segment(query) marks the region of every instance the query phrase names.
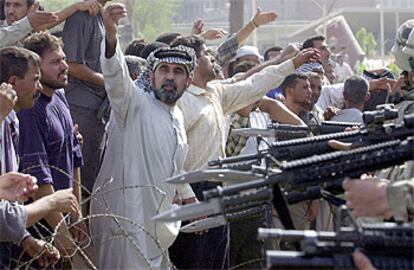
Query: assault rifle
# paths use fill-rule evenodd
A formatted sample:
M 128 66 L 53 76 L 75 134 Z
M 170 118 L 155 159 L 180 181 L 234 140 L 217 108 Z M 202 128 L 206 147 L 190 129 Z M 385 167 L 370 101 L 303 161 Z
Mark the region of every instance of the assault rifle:
M 214 189 L 203 192 L 204 200 L 197 204 L 188 205 L 159 214 L 155 219 L 163 221 L 189 220 L 211 215 L 225 214 L 227 208 L 241 205 L 240 201 L 232 198 L 240 198 L 245 192 L 261 190 L 267 188 L 273 191 L 273 204 L 281 217 L 281 219 L 285 228 L 293 227 L 287 207 L 283 195 L 279 186 L 280 183 L 285 183 L 288 189 L 306 188 L 307 186 L 323 185 L 337 182 L 345 177 L 359 177 L 360 175 L 369 171 L 377 170 L 400 164 L 408 160 L 412 160 L 414 156 L 414 137 L 410 137 L 403 141 L 396 140 L 363 147 L 346 151 L 341 151 L 289 162 L 282 164 L 280 173 L 270 173 L 261 179 L 254 180 L 226 187 L 218 187 Z M 185 178 L 175 178 L 174 184 L 181 184 L 186 183 Z M 247 199 L 243 201 L 244 206 L 251 199 Z M 287 221 L 282 216 L 287 217 Z M 259 202 L 262 202 L 263 196 Z M 252 193 L 254 196 L 258 194 Z
M 271 137 L 277 139 L 277 141 L 284 141 L 299 138 L 307 137 L 311 135 L 318 135 L 334 133 L 342 132 L 349 128 L 357 127 L 361 127 L 362 124 L 358 123 L 337 122 L 333 121 L 324 121 L 320 123 L 310 124 L 306 126 L 275 123 L 273 123 L 267 126 L 267 129 L 251 128 L 247 128 L 235 129 L 231 130 L 232 135 L 237 135 L 253 137 Z
M 220 167 L 225 166 L 229 168 L 243 167 L 244 164 L 259 164 L 264 157 L 277 162 L 274 163 L 278 166 L 277 161 L 287 161 L 304 158 L 309 156 L 327 153 L 334 151 L 327 143 L 331 140 L 338 140 L 344 142 L 350 142 L 357 146 L 363 146 L 398 139 L 403 139 L 414 134 L 414 114 L 404 116 L 404 122 L 399 124 L 389 123 L 383 123 L 374 116 L 368 116 L 372 118 L 373 124 L 354 131 L 350 131 L 297 139 L 286 141 L 272 143 L 268 149 L 260 150 L 255 154 L 232 157 L 210 161 L 208 165 L 214 167 L 218 166 Z M 248 169 L 250 166 L 244 166 Z
M 352 257 L 352 253 L 357 249 L 361 249 L 368 257 L 376 269 L 414 269 L 414 225 L 410 224 L 384 223 L 380 224 L 371 224 L 358 227 L 355 223 L 353 227 L 343 227 L 337 226 L 334 232 L 298 231 L 293 230 L 265 229 L 259 228 L 258 233 L 259 239 L 270 239 L 274 238 L 283 241 L 287 241 L 295 243 L 300 242 L 301 246 L 301 252 L 266 250 L 267 269 L 355 269 Z

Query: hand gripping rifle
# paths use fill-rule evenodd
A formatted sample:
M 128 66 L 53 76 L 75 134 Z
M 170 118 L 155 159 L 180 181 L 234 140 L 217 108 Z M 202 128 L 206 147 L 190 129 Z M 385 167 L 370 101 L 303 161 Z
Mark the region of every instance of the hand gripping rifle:
M 227 214 L 232 207 L 243 206 L 236 211 L 245 210 L 254 205 L 249 205 L 250 201 L 256 206 L 271 198 L 268 196 L 261 196 L 259 200 L 256 197 L 259 191 L 268 189 L 272 191 L 272 202 L 278 213 L 285 228 L 293 228 L 293 224 L 282 193 L 279 184 L 286 183 L 288 188 L 301 188 L 318 185 L 322 186 L 328 183 L 336 183 L 346 177 L 357 177 L 366 172 L 381 169 L 400 164 L 408 160 L 412 160 L 414 153 L 414 140 L 412 136 L 403 141 L 399 140 L 376 144 L 347 151 L 340 151 L 285 163 L 281 167 L 282 171 L 279 173 L 271 173 L 265 174 L 262 178 L 226 187 L 218 187 L 214 189 L 203 192 L 204 200 L 199 203 L 185 206 L 159 214 L 155 219 L 164 221 L 187 220 L 213 215 Z M 243 197 L 243 201 L 239 200 Z
M 301 246 L 301 252 L 283 251 L 276 251 L 272 250 L 266 251 L 267 269 L 355 269 L 352 257 L 352 253 L 357 249 L 362 250 L 368 257 L 376 269 L 385 269 L 389 270 L 396 269 L 414 269 L 414 224 L 382 223 L 380 224 L 371 224 L 358 227 L 355 223 L 353 227 L 343 227 L 337 226 L 334 232 L 300 231 L 292 230 L 270 229 L 259 229 L 258 234 L 259 239 L 278 239 L 283 241 L 296 242 L 300 242 Z
M 214 160 L 208 163 L 209 166 L 225 166 L 229 168 L 236 168 L 248 164 L 259 164 L 262 159 L 267 157 L 277 161 L 288 161 L 331 152 L 334 151 L 327 143 L 331 140 L 338 140 L 344 142 L 350 142 L 357 146 L 366 145 L 398 139 L 403 139 L 410 135 L 414 134 L 414 114 L 405 116 L 403 123 L 398 124 L 381 122 L 384 118 L 376 117 L 366 113 L 366 118 L 370 118 L 372 124 L 364 127 L 359 130 L 350 131 L 297 139 L 286 141 L 272 143 L 269 149 L 259 150 L 257 154 L 246 155 Z

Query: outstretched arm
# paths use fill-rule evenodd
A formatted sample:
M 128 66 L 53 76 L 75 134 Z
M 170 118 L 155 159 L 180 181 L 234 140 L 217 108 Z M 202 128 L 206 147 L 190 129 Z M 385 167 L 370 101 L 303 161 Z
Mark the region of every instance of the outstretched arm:
M 271 22 L 276 20 L 277 16 L 277 12 L 262 12 L 260 8 L 258 8 L 256 13 L 254 17 L 241 29 L 237 32 L 236 36 L 238 44 L 240 44 L 247 40 L 250 35 L 252 34 L 255 29 L 263 25 L 265 25 Z
M 54 27 L 58 25 L 77 12 L 88 12 L 91 16 L 95 16 L 102 11 L 102 6 L 98 1 L 94 0 L 86 0 L 88 1 L 83 1 L 77 2 L 55 13 L 56 17 L 57 15 L 57 20 L 50 23 L 43 25 L 44 29 L 49 29 Z

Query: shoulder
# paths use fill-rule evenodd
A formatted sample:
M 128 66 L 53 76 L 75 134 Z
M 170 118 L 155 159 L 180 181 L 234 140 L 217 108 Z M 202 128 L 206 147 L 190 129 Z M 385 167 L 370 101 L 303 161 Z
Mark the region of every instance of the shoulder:
M 88 12 L 84 12 L 78 11 L 68 18 L 66 21 L 73 21 L 79 23 L 83 21 L 88 21 L 93 20 L 94 17 L 90 15 L 89 14 Z

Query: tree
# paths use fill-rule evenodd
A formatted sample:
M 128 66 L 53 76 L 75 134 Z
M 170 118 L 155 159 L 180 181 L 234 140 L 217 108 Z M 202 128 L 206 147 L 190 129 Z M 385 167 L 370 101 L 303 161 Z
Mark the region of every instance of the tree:
M 121 2 L 125 3 L 127 8 L 132 5 L 132 13 L 130 9 L 128 12 L 132 14 L 127 17 L 132 18 L 132 22 L 131 22 L 136 33 L 139 33 L 147 39 L 149 40 L 153 40 L 162 33 L 169 31 L 171 26 L 173 22 L 173 17 L 177 14 L 178 10 L 181 5 L 181 0 L 124 0 Z
M 43 7 L 48 11 L 58 11 L 74 3 L 80 1 L 78 0 L 41 0 L 40 2 Z
M 367 30 L 364 26 L 357 31 L 356 36 L 357 39 L 362 49 L 365 53 L 368 56 L 372 56 L 375 52 L 377 45 L 376 39 L 373 33 L 367 31 Z

